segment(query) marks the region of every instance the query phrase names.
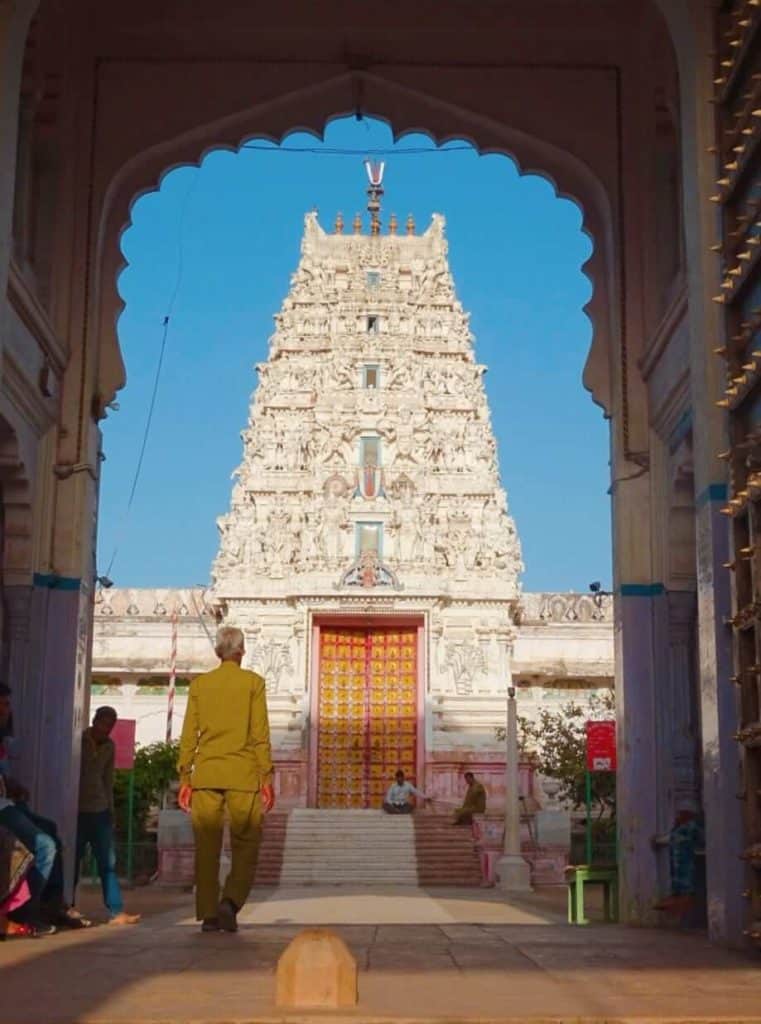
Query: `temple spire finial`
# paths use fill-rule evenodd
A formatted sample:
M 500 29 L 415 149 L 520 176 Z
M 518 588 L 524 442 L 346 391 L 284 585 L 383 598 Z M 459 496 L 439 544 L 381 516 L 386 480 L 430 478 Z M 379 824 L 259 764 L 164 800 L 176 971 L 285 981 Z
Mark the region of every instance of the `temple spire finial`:
M 380 200 L 384 193 L 382 185 L 385 166 L 384 162 L 377 162 L 366 159 L 364 162 L 369 182 L 369 186 L 367 190 L 368 198 L 367 210 L 370 215 L 370 229 L 371 235 L 376 236 L 380 234 L 381 223 L 380 218 Z

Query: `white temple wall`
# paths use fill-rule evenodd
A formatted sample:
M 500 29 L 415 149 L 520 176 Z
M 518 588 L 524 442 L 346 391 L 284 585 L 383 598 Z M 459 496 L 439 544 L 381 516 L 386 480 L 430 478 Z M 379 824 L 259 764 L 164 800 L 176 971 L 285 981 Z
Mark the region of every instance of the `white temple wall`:
M 570 699 L 582 704 L 611 688 L 613 671 L 613 639 L 610 601 L 598 607 L 583 595 L 523 595 L 520 599 L 520 625 L 508 628 L 507 607 L 485 604 L 425 610 L 425 602 L 413 601 L 407 606 L 408 618 L 426 621 L 421 712 L 426 763 L 419 766 L 419 781 L 442 803 L 453 802 L 462 790 L 461 772 L 469 766 L 484 780 L 493 803 L 503 797 L 504 753 L 499 731 L 505 722 L 506 685 L 511 678 L 517 687 L 519 714 L 536 722 L 542 708 L 559 708 Z M 209 637 L 214 635 L 216 622 L 197 591 L 193 603 L 187 591 L 115 590 L 103 592 L 96 606 L 92 706 L 105 703 L 114 706 L 121 717 L 136 719 L 139 746 L 165 740 L 168 680 L 173 608 L 192 607 L 194 614 L 178 616 L 177 676 L 182 682 L 216 665 Z M 329 598 L 311 608 L 294 608 L 284 602 L 244 602 L 230 610 L 229 619 L 241 625 L 247 637 L 246 663 L 265 675 L 280 803 L 282 807 L 305 805 L 307 798 L 313 675 L 310 621 L 338 615 L 335 599 Z M 182 684 L 175 695 L 172 736 L 179 737 L 186 707 L 186 692 Z M 363 623 L 358 604 L 345 606 L 354 610 L 347 622 Z M 527 793 L 537 795 L 530 777 L 523 780 Z M 397 602 L 396 623 L 404 618 L 403 602 Z

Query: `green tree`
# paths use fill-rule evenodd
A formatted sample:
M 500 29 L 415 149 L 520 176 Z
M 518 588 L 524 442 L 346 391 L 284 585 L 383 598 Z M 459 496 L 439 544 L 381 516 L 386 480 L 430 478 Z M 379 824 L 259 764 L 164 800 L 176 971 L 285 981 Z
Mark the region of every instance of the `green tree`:
M 177 779 L 177 768 L 178 742 L 157 742 L 136 750 L 134 768 L 134 837 L 137 842 L 145 837 L 148 817 L 152 808 L 160 804 L 170 784 Z M 114 793 L 115 803 L 115 822 L 117 834 L 124 840 L 127 834 L 129 771 L 120 770 L 115 773 Z
M 519 742 L 524 753 L 530 756 L 541 774 L 554 779 L 560 783 L 559 797 L 568 801 L 575 810 L 585 805 L 586 736 L 585 723 L 589 720 L 603 720 L 615 717 L 615 702 L 613 690 L 607 690 L 600 695 L 594 694 L 586 705 L 581 705 L 572 699 L 556 710 L 542 709 L 536 722 L 520 717 L 518 721 Z M 615 818 L 615 772 L 596 772 L 591 775 L 593 813 L 598 820 Z

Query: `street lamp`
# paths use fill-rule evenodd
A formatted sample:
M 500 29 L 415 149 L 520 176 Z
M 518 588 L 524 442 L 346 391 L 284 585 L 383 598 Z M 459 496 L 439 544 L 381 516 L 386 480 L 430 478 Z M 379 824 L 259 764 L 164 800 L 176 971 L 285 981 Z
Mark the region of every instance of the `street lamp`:
M 496 866 L 499 887 L 506 892 L 524 893 L 531 891 L 530 876 L 530 869 L 520 850 L 520 809 L 518 747 L 517 730 L 517 712 L 514 686 L 508 686 L 506 744 L 504 852 Z

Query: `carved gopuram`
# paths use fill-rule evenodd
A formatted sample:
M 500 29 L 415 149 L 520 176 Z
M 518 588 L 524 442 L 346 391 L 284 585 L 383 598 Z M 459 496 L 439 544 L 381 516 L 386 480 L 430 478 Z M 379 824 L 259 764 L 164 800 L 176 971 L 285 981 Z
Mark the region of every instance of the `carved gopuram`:
M 300 262 L 276 321 L 267 362 L 260 364 L 229 512 L 219 520 L 221 546 L 213 568 L 214 596 L 225 618 L 245 629 L 252 665 L 268 677 L 273 712 L 303 701 L 309 736 L 308 800 L 319 806 L 379 806 L 390 778 L 398 767 L 433 786 L 439 757 L 451 761 L 453 743 L 466 743 L 469 731 L 493 732 L 502 720 L 521 565 L 520 547 L 499 480 L 495 444 L 483 382 L 484 367 L 476 363 L 467 316 L 457 298 L 448 262 L 443 217 L 436 215 L 420 235 L 409 219 L 400 234 L 392 217 L 388 233 L 380 234 L 376 210 L 367 234 L 359 217 L 346 234 L 340 215 L 332 232 L 322 229 L 314 212 L 306 215 Z
M 266 676 L 282 806 L 376 807 L 399 766 L 431 794 L 454 804 L 462 791 L 461 771 L 469 765 L 483 778 L 498 810 L 504 793 L 504 754 L 499 732 L 505 721 L 506 689 L 515 675 L 525 715 L 562 697 L 580 697 L 613 683 L 612 626 L 608 599 L 574 595 L 520 595 L 521 549 L 500 477 L 487 399 L 467 315 L 457 298 L 448 260 L 443 217 L 437 214 L 420 234 L 411 219 L 380 231 L 378 168 L 371 168 L 370 232 L 358 216 L 346 232 L 340 214 L 331 232 L 322 229 L 314 212 L 306 215 L 300 262 L 278 315 L 267 361 L 260 364 L 228 512 L 219 518 L 220 543 L 210 592 L 203 597 L 182 592 L 106 592 L 96 608 L 95 678 L 114 702 L 130 680 L 134 689 L 124 712 L 139 719 L 138 739 L 161 738 L 162 695 L 153 676 L 166 674 L 168 613 L 178 609 L 182 620 L 180 671 L 185 677 L 207 669 L 214 660 L 202 626 L 213 632 L 215 616 L 245 630 L 248 665 Z M 163 630 L 163 649 L 145 638 Z

